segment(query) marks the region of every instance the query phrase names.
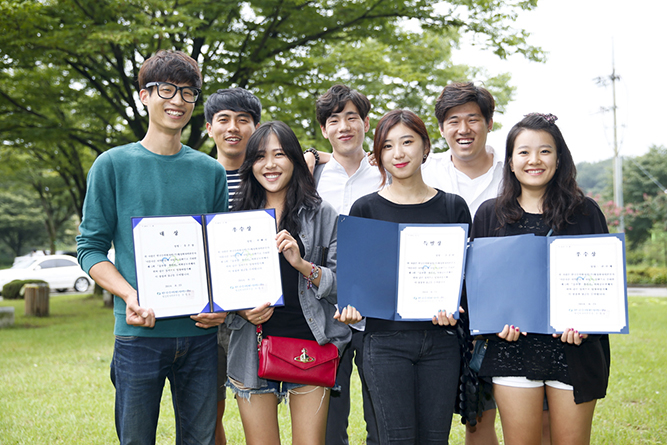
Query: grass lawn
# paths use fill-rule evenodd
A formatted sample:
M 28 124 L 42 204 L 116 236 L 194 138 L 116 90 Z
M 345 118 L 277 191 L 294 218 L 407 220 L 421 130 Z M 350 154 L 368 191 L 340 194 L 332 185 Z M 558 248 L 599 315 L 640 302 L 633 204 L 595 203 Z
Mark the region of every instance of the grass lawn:
M 0 301 L 0 306 L 15 306 L 16 322 L 14 327 L 0 329 L 0 444 L 117 444 L 113 415 L 114 390 L 109 378 L 109 368 L 113 347 L 113 317 L 111 310 L 103 308 L 101 300 L 90 296 L 73 295 L 51 297 L 49 318 L 24 318 L 23 301 Z M 598 403 L 593 428 L 593 444 L 667 444 L 667 380 L 660 371 L 667 368 L 667 354 L 664 347 L 667 341 L 667 298 L 630 297 L 630 335 L 612 335 L 612 376 L 607 398 Z M 158 444 L 174 444 L 173 410 L 167 385 L 162 402 L 162 414 L 158 431 Z M 353 388 L 353 410 L 350 421 L 350 444 L 364 444 L 364 438 L 359 383 L 356 379 Z M 235 402 L 231 398 L 225 416 L 229 444 L 244 444 L 242 428 Z M 463 443 L 464 429 L 455 416 L 450 441 L 453 445 Z M 289 412 L 283 405 L 280 411 L 284 443 L 289 444 Z

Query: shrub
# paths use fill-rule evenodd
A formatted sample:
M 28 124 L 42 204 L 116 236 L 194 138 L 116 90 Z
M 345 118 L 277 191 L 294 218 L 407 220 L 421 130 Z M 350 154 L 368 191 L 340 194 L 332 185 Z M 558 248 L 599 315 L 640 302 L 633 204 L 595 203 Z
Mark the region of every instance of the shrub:
M 47 285 L 46 281 L 40 280 L 32 279 L 30 280 L 14 280 L 4 285 L 2 289 L 2 295 L 4 299 L 23 299 L 24 297 L 21 291 L 24 285 L 29 284 L 43 284 Z
M 633 266 L 629 266 L 627 269 L 627 278 L 628 284 L 660 285 L 664 285 L 667 284 L 667 268 L 663 267 Z

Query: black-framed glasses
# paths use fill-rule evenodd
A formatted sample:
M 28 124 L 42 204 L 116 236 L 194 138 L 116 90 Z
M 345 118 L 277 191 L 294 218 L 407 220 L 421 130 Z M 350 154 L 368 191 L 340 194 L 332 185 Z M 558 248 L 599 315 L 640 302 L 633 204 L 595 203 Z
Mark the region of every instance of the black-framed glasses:
M 163 99 L 172 99 L 180 89 L 181 96 L 184 101 L 190 103 L 195 103 L 201 93 L 201 90 L 197 88 L 188 86 L 180 87 L 168 82 L 150 82 L 145 85 L 145 88 L 149 88 L 157 85 L 158 96 Z

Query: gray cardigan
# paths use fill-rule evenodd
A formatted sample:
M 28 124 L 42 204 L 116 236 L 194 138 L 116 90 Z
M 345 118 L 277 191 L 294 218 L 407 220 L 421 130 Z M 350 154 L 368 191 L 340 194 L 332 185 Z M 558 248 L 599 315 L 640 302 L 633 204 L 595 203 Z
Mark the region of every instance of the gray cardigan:
M 301 229 L 300 237 L 305 249 L 304 260 L 320 265 L 321 269 L 320 286 L 307 289 L 307 280 L 300 279 L 298 285 L 299 299 L 306 320 L 315 338 L 319 344 L 333 343 L 340 352 L 351 339 L 351 331 L 349 327 L 333 318 L 337 301 L 336 269 L 337 253 L 337 212 L 330 204 L 323 202 L 315 209 L 300 209 L 299 214 Z M 229 313 L 226 322 L 231 331 L 229 348 L 227 373 L 229 377 L 242 383 L 244 387 L 257 389 L 268 386 L 266 380 L 258 378 L 258 359 L 256 335 L 256 326 L 234 313 Z M 326 264 L 322 264 L 323 248 L 328 248 Z

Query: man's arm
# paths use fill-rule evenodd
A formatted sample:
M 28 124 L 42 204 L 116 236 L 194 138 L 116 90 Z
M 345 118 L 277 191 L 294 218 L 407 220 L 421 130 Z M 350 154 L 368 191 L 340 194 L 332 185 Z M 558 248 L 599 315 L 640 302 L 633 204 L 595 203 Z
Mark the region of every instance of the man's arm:
M 318 151 L 319 157 L 319 162 L 316 163 L 316 159 L 314 154 L 310 152 L 304 152 L 304 158 L 312 175 L 314 172 L 315 166 L 319 164 L 325 164 L 330 161 L 331 157 L 331 153 Z
M 114 265 L 108 261 L 103 261 L 92 266 L 89 271 L 89 275 L 102 287 L 114 295 L 116 295 L 124 300 L 126 304 L 126 321 L 128 325 L 150 327 L 154 327 L 155 323 L 155 315 L 153 309 L 140 307 L 138 303 L 137 292 L 118 271 Z

